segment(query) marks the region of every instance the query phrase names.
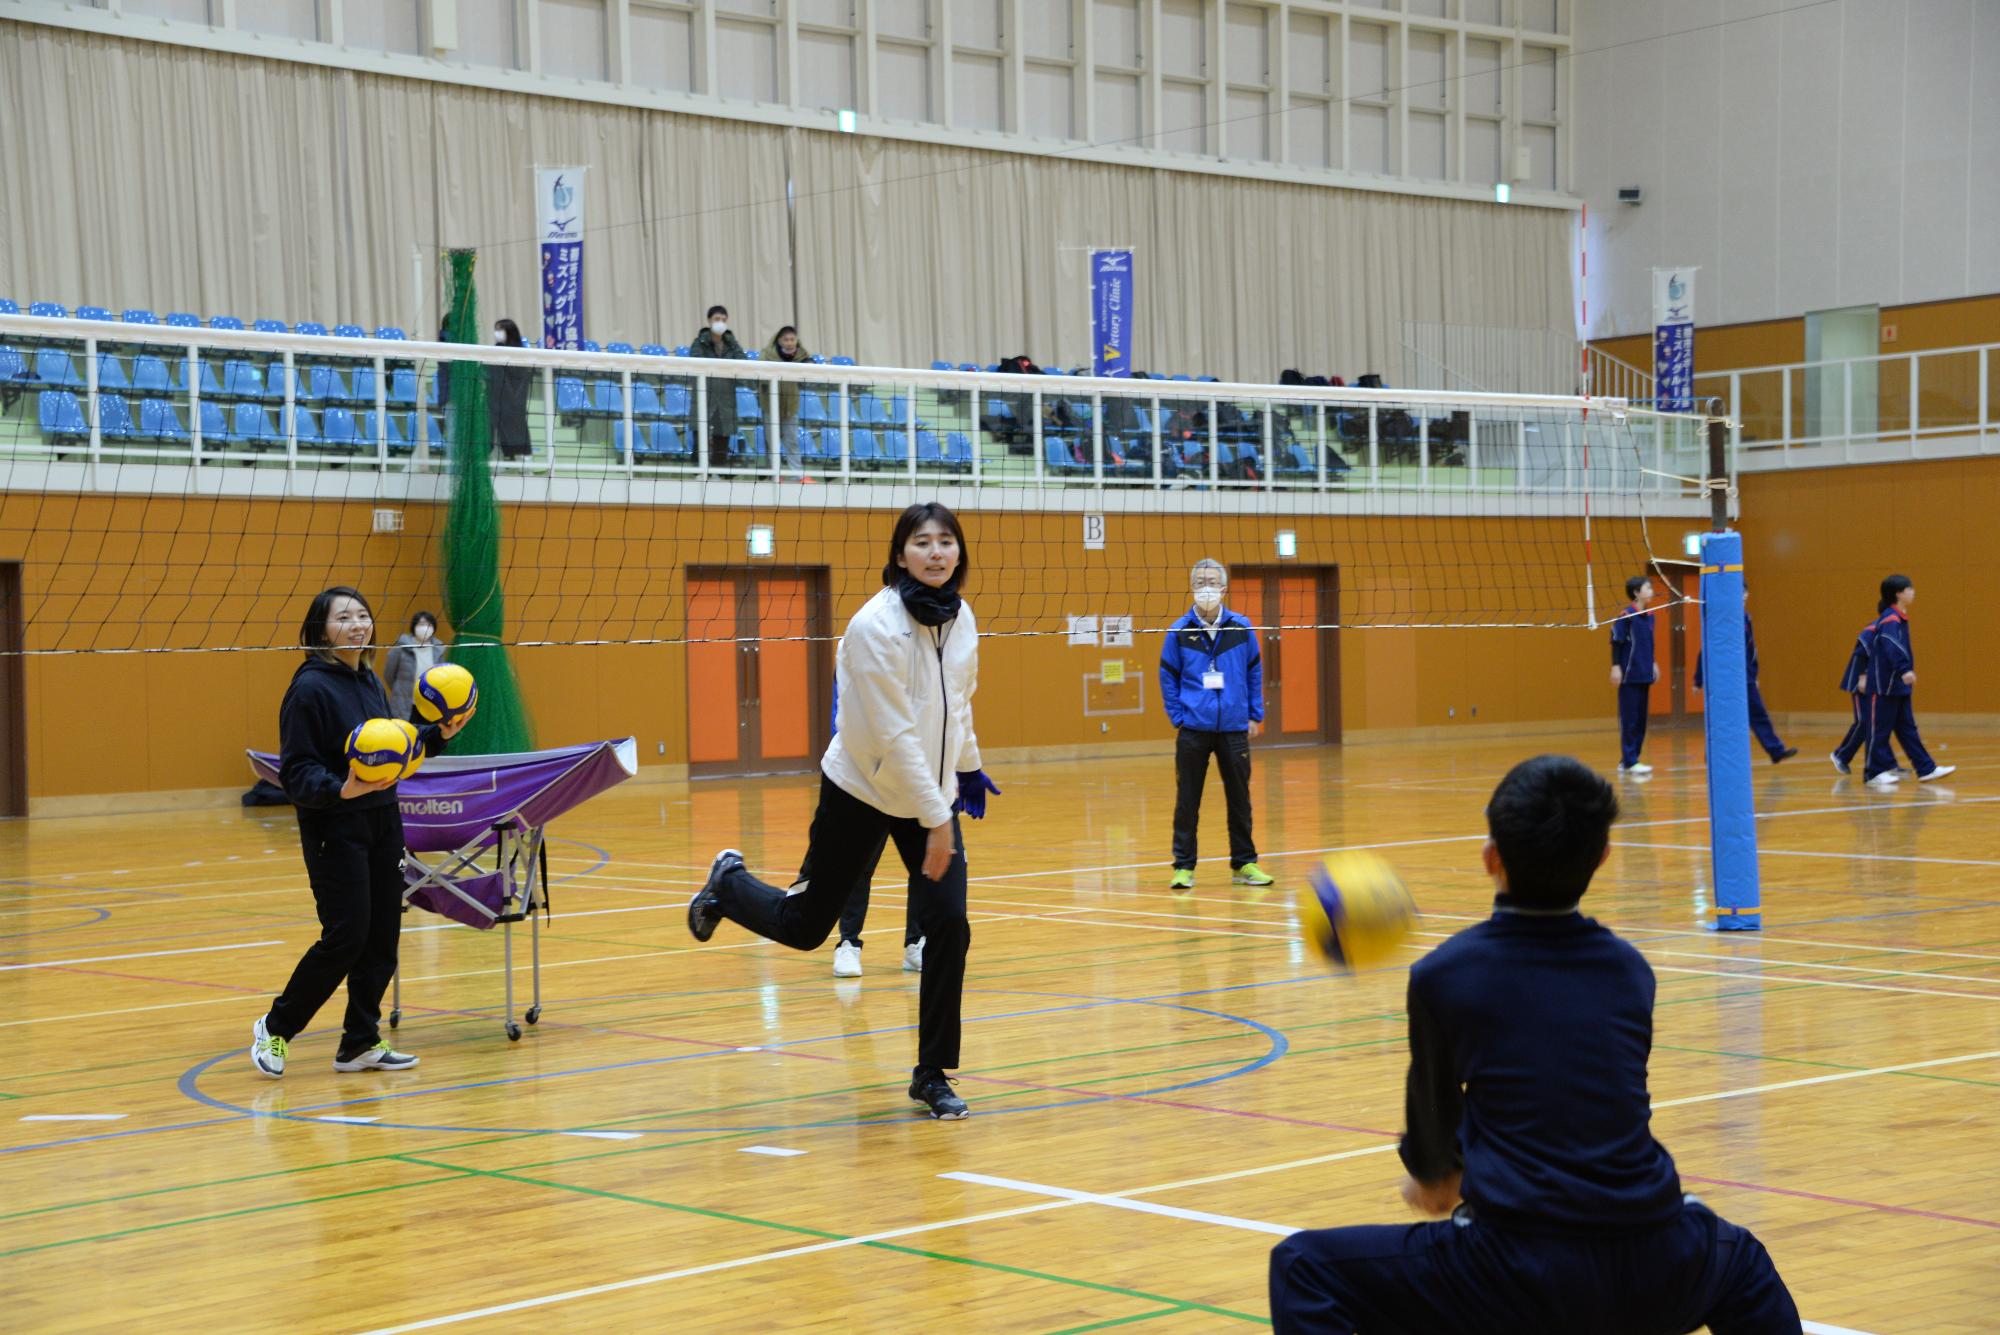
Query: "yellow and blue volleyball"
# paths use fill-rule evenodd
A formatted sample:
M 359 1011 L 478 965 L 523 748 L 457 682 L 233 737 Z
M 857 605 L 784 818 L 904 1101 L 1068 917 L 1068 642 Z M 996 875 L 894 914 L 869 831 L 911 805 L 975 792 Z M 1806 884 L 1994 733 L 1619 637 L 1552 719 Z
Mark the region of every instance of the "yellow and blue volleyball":
M 408 736 L 411 748 L 411 758 L 401 777 L 408 778 L 416 774 L 421 767 L 426 755 L 420 742 L 417 726 L 409 721 L 399 719 L 394 721 Z
M 398 720 L 379 717 L 362 723 L 350 733 L 346 748 L 351 772 L 364 782 L 396 781 L 406 775 L 420 755 L 414 727 Z
M 457 664 L 443 663 L 428 669 L 418 680 L 414 694 L 414 704 L 419 715 L 429 723 L 451 724 L 470 710 L 476 702 L 478 693 L 476 682 L 469 670 Z
M 1330 966 L 1343 971 L 1368 969 L 1393 961 L 1416 928 L 1418 911 L 1413 896 L 1397 871 L 1386 859 L 1367 851 L 1340 853 L 1312 867 L 1298 897 L 1299 918 L 1305 940 Z

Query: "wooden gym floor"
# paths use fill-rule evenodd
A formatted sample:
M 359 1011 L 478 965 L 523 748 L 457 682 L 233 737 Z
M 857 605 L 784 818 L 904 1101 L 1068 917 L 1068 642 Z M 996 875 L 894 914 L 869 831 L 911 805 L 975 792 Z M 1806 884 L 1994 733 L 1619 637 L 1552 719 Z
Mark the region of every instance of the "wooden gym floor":
M 1418 949 L 1481 915 L 1490 893 L 1477 868 L 1482 804 L 1498 773 L 1531 750 L 1564 749 L 1609 764 L 1609 729 L 1568 738 L 1260 752 L 1256 833 L 1280 888 L 1265 895 L 1229 886 L 1225 861 L 1205 861 L 1191 899 L 1167 893 L 1171 760 L 1001 766 L 989 820 L 969 827 L 975 902 L 961 1124 L 921 1121 L 905 1099 L 916 979 L 899 971 L 902 875 L 883 869 L 860 981 L 833 980 L 829 952 L 795 955 L 725 925 L 707 948 L 688 941 L 681 908 L 715 847 L 735 843 L 775 879 L 796 865 L 813 786 L 804 778 L 615 789 L 556 827 L 556 918 L 544 938 L 546 1017 L 516 1045 L 499 1032 L 499 938 L 407 918 L 402 1044 L 424 1065 L 392 1077 L 331 1072 L 338 996 L 278 1084 L 258 1078 L 243 1055 L 251 1024 L 315 931 L 290 815 L 225 812 L 22 822 L 0 829 L 0 1297 L 10 1330 L 954 1331 L 1041 1335 L 1135 1326 L 1160 1335 L 1266 1327 L 1265 1255 L 1286 1227 L 1403 1219 L 1392 1136 L 1401 1124 L 1403 971 L 1327 978 L 1296 944 L 1287 892 L 1314 853 L 1343 845 L 1387 846 L 1429 914 Z M 2000 734 L 1938 732 L 1951 780 L 1880 796 L 1832 774 L 1817 734 L 1786 767 L 1757 769 L 1767 930 L 1725 938 L 1701 931 L 1707 874 L 1697 735 L 1655 734 L 1651 782 L 1623 784 L 1626 820 L 1586 905 L 1639 943 L 1659 973 L 1654 1123 L 1691 1188 L 1765 1239 L 1818 1331 L 1990 1332 L 2000 1317 Z M 1220 794 L 1211 784 L 1203 853 L 1225 852 Z

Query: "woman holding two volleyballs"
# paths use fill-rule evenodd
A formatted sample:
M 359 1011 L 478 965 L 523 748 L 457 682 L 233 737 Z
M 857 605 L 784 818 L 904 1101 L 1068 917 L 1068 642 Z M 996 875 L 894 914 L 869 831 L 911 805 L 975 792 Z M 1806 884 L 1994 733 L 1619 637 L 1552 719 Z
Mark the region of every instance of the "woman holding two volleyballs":
M 705 885 L 688 906 L 689 929 L 697 940 L 708 941 L 723 918 L 794 949 L 813 950 L 826 941 L 856 882 L 892 839 L 909 873 L 919 929 L 926 939 L 919 1004 L 918 1054 L 908 1094 L 935 1118 L 954 1121 L 969 1114 L 946 1072 L 959 1065 L 961 995 L 969 940 L 966 863 L 955 812 L 983 818 L 986 795 L 999 792 L 982 771 L 970 704 L 977 678 L 977 630 L 972 611 L 959 594 L 969 566 L 961 524 L 946 506 L 933 502 L 909 506 L 895 524 L 879 591 L 849 621 L 836 653 L 840 727 L 823 757 L 821 793 L 809 834 L 810 879 L 795 895 L 756 879 L 733 848 L 717 853 Z
M 322 929 L 268 1012 L 253 1025 L 252 1064 L 271 1079 L 283 1076 L 289 1042 L 302 1032 L 344 979 L 349 989 L 343 1032 L 334 1063 L 335 1071 L 400 1070 L 417 1065 L 417 1057 L 395 1051 L 379 1038 L 380 1000 L 396 971 L 403 889 L 403 829 L 393 776 L 369 782 L 350 765 L 349 738 L 362 724 L 388 716 L 389 702 L 372 668 L 374 624 L 371 607 L 357 590 L 338 585 L 315 597 L 300 628 L 305 657 L 280 703 L 280 781 L 296 810 L 305 864 Z M 465 725 L 476 708 L 470 699 L 461 713 L 414 729 L 418 755 L 436 755 Z

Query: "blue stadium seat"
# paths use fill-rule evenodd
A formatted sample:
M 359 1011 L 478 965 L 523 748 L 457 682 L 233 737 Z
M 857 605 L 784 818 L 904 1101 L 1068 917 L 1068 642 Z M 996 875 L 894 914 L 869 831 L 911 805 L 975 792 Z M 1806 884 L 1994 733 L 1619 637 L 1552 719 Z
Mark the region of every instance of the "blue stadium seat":
M 323 365 L 312 365 L 300 369 L 297 397 L 300 401 L 313 403 L 347 402 L 350 398 L 350 393 L 344 379 L 334 367 Z
M 356 428 L 356 445 L 362 451 L 371 455 L 377 453 L 378 443 L 378 434 L 376 426 L 376 414 L 371 410 L 354 413 Z
M 1090 463 L 1077 461 L 1070 451 L 1067 441 L 1057 436 L 1044 436 L 1044 457 L 1047 470 L 1050 474 L 1065 475 L 1091 474 L 1095 471 Z
M 331 332 L 333 337 L 358 339 L 368 337 L 365 329 L 357 324 L 349 323 L 341 323 L 334 326 Z
M 693 457 L 693 448 L 679 428 L 670 423 L 654 423 L 646 434 L 652 443 L 648 454 L 669 461 L 685 461 Z
M 558 377 L 555 383 L 556 393 L 556 408 L 559 415 L 567 419 L 572 419 L 588 416 L 591 411 L 588 395 L 583 380 L 573 377 Z
M 205 447 L 214 450 L 223 449 L 229 442 L 229 431 L 221 404 L 213 400 L 203 399 L 198 407 L 201 432 Z
M 203 399 L 219 399 L 224 397 L 214 361 L 205 360 L 198 363 L 200 370 L 199 392 Z M 181 392 L 187 388 L 184 381 L 185 370 L 177 366 L 174 373 L 176 380 L 176 393 Z
M 413 448 L 410 437 L 405 430 L 403 424 L 408 418 L 406 414 L 390 413 L 386 415 L 387 428 L 386 433 L 387 451 L 392 455 L 413 453 Z
M 597 353 L 603 351 L 598 343 L 592 340 L 585 339 L 581 341 L 578 350 L 587 353 Z
M 733 458 L 740 461 L 762 463 L 769 459 L 765 430 L 761 425 L 742 428 L 730 438 L 730 450 Z
M 686 384 L 669 383 L 661 386 L 662 410 L 665 417 L 671 419 L 685 419 L 691 414 L 692 394 L 690 389 Z
M 186 442 L 189 438 L 189 434 L 171 403 L 158 399 L 145 399 L 140 402 L 139 435 L 144 438 L 169 443 Z
M 618 381 L 600 379 L 592 383 L 592 398 L 589 410 L 590 415 L 615 418 L 622 418 L 624 411 L 623 389 Z
M 977 372 L 981 370 L 979 366 L 969 363 L 962 363 L 957 369 L 963 372 Z
M 296 423 L 296 443 L 300 448 L 322 445 L 324 439 L 320 429 L 317 413 L 295 406 L 291 411 L 291 417 Z M 285 410 L 281 408 L 279 412 L 278 441 L 283 442 L 291 433 L 289 429 L 291 422 L 287 417 Z
M 623 355 L 631 355 L 635 353 L 634 347 L 631 343 L 623 341 L 615 341 L 606 345 L 604 350 L 609 353 Z
M 813 428 L 799 426 L 792 428 L 794 446 L 801 461 L 814 463 L 838 460 L 838 433 L 825 428 Z
M 373 337 L 379 340 L 394 341 L 407 341 L 407 334 L 402 328 L 391 326 L 379 326 L 375 331 Z
M 747 360 L 757 361 L 761 359 L 761 350 L 754 348 L 746 350 L 745 356 Z
M 254 320 L 252 327 L 255 332 L 278 334 L 282 334 L 290 332 L 289 328 L 284 321 L 267 318 Z
M 885 409 L 872 392 L 863 391 L 850 402 L 850 425 L 859 425 L 874 428 L 889 426 L 889 420 Z
M 974 462 L 974 448 L 968 435 L 963 432 L 949 432 L 945 439 L 945 458 L 948 465 L 969 470 Z
M 669 355 L 669 351 L 665 346 L 655 343 L 647 343 L 640 346 L 638 350 L 640 355 L 651 357 L 665 357 Z
M 78 306 L 75 315 L 75 319 L 102 322 L 116 322 L 116 317 L 106 308 L 94 305 Z
M 329 448 L 355 450 L 360 447 L 356 423 L 353 413 L 347 408 L 335 405 L 325 408 L 321 425 L 325 443 Z
M 20 314 L 20 309 L 17 303 L 11 298 L 0 298 L 0 315 L 16 316 Z
M 826 358 L 818 354 L 813 354 L 810 359 L 812 364 L 826 364 Z
M 300 321 L 295 324 L 294 332 L 300 335 L 324 337 L 328 335 L 328 329 L 324 324 L 314 321 Z
M 415 407 L 417 396 L 417 377 L 414 369 L 407 367 L 398 367 L 390 371 L 387 400 L 390 404 L 411 408 Z
M 270 414 L 259 402 L 237 402 L 229 418 L 229 426 L 224 438 L 227 442 L 259 446 L 267 446 L 279 438 L 273 426 Z M 204 435 L 208 434 L 204 425 Z
M 170 373 L 166 362 L 162 357 L 150 354 L 142 354 L 134 358 L 130 387 L 136 392 L 150 394 L 169 395 L 177 392 L 176 377 Z
M 68 318 L 68 310 L 59 303 L 39 301 L 31 301 L 27 312 L 30 316 L 42 318 Z
M 425 413 L 426 425 L 426 440 L 429 448 L 434 452 L 447 451 L 448 445 L 444 433 L 442 419 L 438 413 Z
M 160 321 L 157 315 L 150 310 L 134 309 L 128 309 L 123 312 L 122 319 L 123 323 L 153 326 L 158 326 Z
M 898 428 L 893 430 L 882 432 L 879 438 L 884 463 L 899 468 L 907 468 L 911 457 L 908 437 L 904 429 Z
M 8 383 L 32 379 L 27 359 L 20 351 L 14 348 L 0 345 L 0 383 Z
M 46 386 L 69 389 L 84 388 L 84 381 L 77 373 L 66 350 L 58 348 L 40 348 L 36 354 L 34 378 Z
M 943 360 L 933 359 L 930 365 L 930 369 L 934 371 L 949 371 L 954 369 L 953 363 Z
M 632 395 L 632 413 L 635 418 L 656 419 L 665 416 L 657 387 L 653 383 L 635 380 Z
M 38 423 L 42 435 L 51 440 L 87 438 L 89 434 L 88 422 L 76 395 L 66 390 L 45 391 L 38 395 Z
M 884 462 L 884 455 L 874 431 L 867 429 L 852 429 L 849 434 L 850 456 L 852 463 L 858 466 L 874 466 Z
M 186 312 L 171 312 L 164 317 L 164 322 L 168 327 L 183 328 L 200 328 L 202 323 L 198 316 Z
M 899 394 L 892 396 L 887 409 L 887 420 L 890 425 L 899 429 L 906 427 L 909 423 L 910 404 L 906 396 Z
M 735 387 L 737 414 L 739 420 L 751 422 L 761 422 L 763 418 L 763 406 L 757 393 L 749 388 L 740 385 Z
M 688 345 L 676 345 L 671 352 L 673 356 L 685 358 L 691 354 Z
M 282 402 L 286 395 L 286 369 L 282 361 L 274 361 L 264 368 L 264 396 L 268 401 Z
M 209 327 L 217 330 L 240 331 L 245 329 L 244 323 L 240 318 L 232 316 L 212 316 L 209 321 Z
M 830 364 L 837 366 L 850 367 L 856 365 L 855 361 L 852 357 L 841 355 L 836 355 L 829 359 Z
M 917 435 L 917 446 L 916 457 L 920 466 L 943 466 L 945 460 L 939 439 L 935 432 L 930 430 L 918 430 Z
M 102 394 L 98 398 L 99 421 L 98 425 L 100 438 L 107 440 L 129 440 L 140 433 L 133 419 L 129 403 L 122 395 Z
M 121 392 L 132 387 L 121 360 L 109 352 L 99 352 L 97 387 L 100 392 Z
M 812 390 L 801 390 L 797 412 L 799 424 L 807 426 L 821 426 L 838 421 L 835 415 L 829 411 L 820 394 Z
M 349 374 L 349 388 L 345 398 L 347 402 L 370 407 L 375 403 L 378 383 L 374 366 L 366 364 L 353 366 Z

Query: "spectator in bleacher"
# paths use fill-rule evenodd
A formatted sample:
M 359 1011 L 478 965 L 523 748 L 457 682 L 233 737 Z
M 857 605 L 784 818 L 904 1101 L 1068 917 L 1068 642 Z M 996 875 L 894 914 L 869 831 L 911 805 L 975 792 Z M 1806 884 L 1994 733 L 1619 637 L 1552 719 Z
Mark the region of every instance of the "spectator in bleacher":
M 437 623 L 435 615 L 427 610 L 420 610 L 411 617 L 407 631 L 399 636 L 384 657 L 382 684 L 389 697 L 391 718 L 406 719 L 411 717 L 416 683 L 427 670 L 448 660 L 448 648 L 436 639 Z
M 711 457 L 725 456 L 731 452 L 731 439 L 737 431 L 736 381 L 711 377 L 707 382 L 707 395 Z M 725 306 L 712 305 L 706 313 L 707 324 L 690 344 L 690 356 L 704 358 L 746 360 L 746 353 L 728 323 L 729 314 Z
M 801 470 L 803 476 L 804 461 L 801 457 L 795 433 L 798 424 L 798 414 L 802 383 L 796 380 L 787 379 L 778 381 L 780 446 L 788 465 Z M 811 354 L 804 347 L 795 327 L 788 325 L 779 329 L 762 353 L 765 362 L 811 363 Z
M 528 398 L 534 375 L 532 367 L 488 365 L 486 369 L 492 445 L 505 457 L 511 459 L 525 457 L 532 449 L 528 424 Z M 517 323 L 503 317 L 495 322 L 491 337 L 496 346 L 520 348 L 525 346 Z

